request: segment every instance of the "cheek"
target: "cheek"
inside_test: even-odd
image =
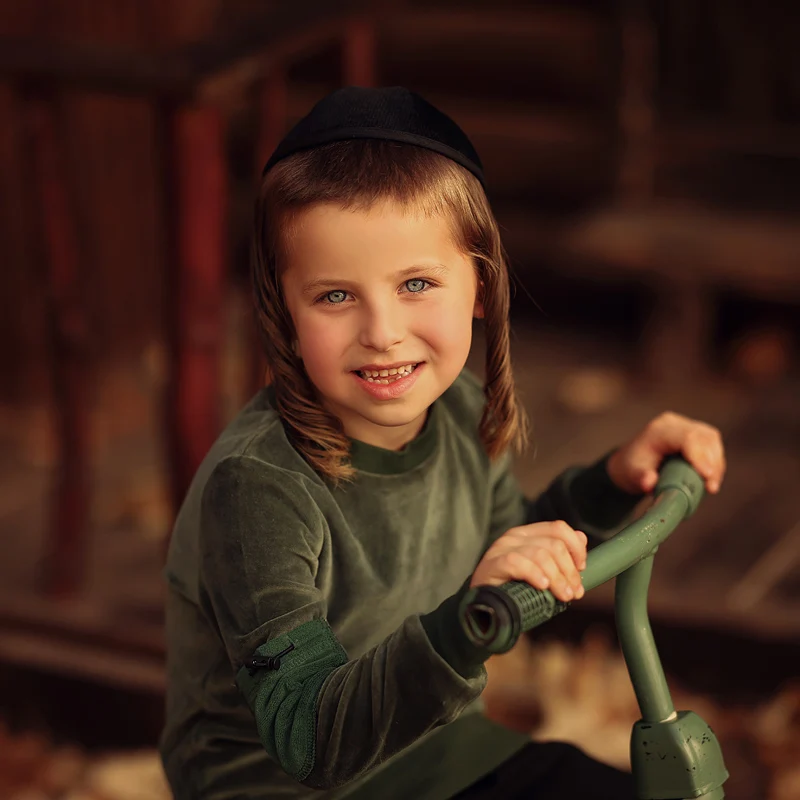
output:
[[[339,369],[339,362],[349,339],[348,327],[343,319],[337,319],[332,315],[309,313],[300,315],[295,324],[302,357],[307,370],[312,378],[317,374]]]
[[[420,334],[438,349],[455,353],[461,355],[469,350],[472,332],[472,312],[473,304],[465,300],[461,302],[444,302],[430,305],[419,317],[418,321]]]

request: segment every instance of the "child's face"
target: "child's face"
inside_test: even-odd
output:
[[[308,375],[323,397],[328,408],[340,418],[349,437],[388,449],[400,449],[417,435],[424,424],[428,407],[452,384],[464,366],[471,346],[472,318],[483,314],[477,295],[477,276],[471,260],[456,248],[447,219],[440,217],[429,218],[403,211],[387,202],[366,211],[352,211],[328,204],[314,206],[302,212],[287,247],[282,283],[287,305],[296,328],[299,350]],[[371,381],[363,370],[416,366],[413,371],[374,377]]]

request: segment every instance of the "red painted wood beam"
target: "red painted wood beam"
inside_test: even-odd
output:
[[[220,362],[223,337],[223,311],[227,277],[227,235],[228,181],[222,116],[212,108],[173,108],[169,109],[167,149],[163,157],[168,159],[166,176],[172,185],[167,187],[167,209],[172,258],[167,259],[171,269],[168,314],[170,321],[170,383],[167,395],[167,433],[173,500],[177,509],[183,499],[193,476],[220,430],[219,401]]]
[[[58,449],[58,462],[55,471],[50,523],[44,559],[44,589],[49,594],[61,596],[75,594],[80,588],[85,576],[88,516],[90,499],[89,476],[89,325],[81,293],[80,251],[75,206],[68,184],[67,159],[62,135],[63,127],[56,96],[51,93],[32,92],[24,95],[22,105],[26,128],[34,197],[40,213],[41,244],[46,265],[47,320],[52,362],[52,381],[55,405]]]

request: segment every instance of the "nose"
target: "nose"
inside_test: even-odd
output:
[[[396,303],[389,302],[372,305],[364,309],[360,330],[359,343],[364,347],[373,349],[379,352],[388,352],[393,347],[403,341],[405,334],[405,322],[402,311]]]

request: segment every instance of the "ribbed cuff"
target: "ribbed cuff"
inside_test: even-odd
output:
[[[483,669],[483,664],[491,654],[488,649],[475,646],[468,638],[461,625],[458,614],[459,606],[462,598],[469,588],[468,580],[457,593],[447,598],[434,611],[420,616],[421,623],[434,649],[457,673],[466,679],[478,678]]]

